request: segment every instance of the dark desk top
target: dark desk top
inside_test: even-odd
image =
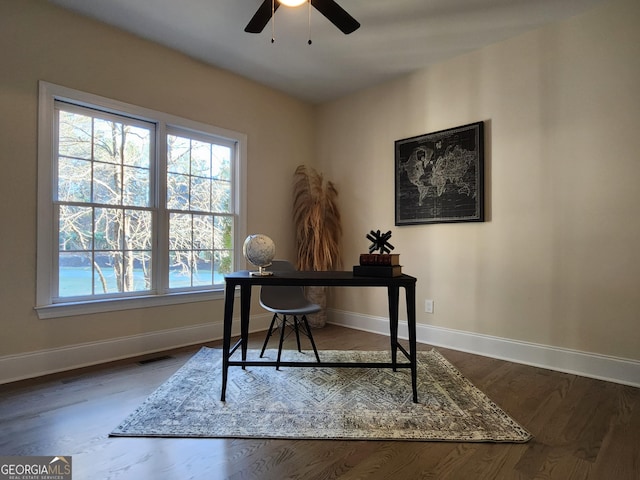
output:
[[[234,285],[289,285],[312,286],[403,286],[403,287],[415,285],[416,278],[405,274],[395,277],[383,277],[355,276],[352,271],[274,271],[272,276],[252,276],[248,270],[230,273],[224,276],[226,283]]]

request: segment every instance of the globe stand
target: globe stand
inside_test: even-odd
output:
[[[264,266],[258,266],[259,270],[257,271],[251,271],[250,274],[252,276],[272,276],[274,272],[270,271],[266,271],[266,267],[270,266],[271,264]]]

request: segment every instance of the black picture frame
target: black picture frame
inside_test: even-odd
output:
[[[462,222],[484,222],[484,121],[395,141],[395,226],[439,223]]]

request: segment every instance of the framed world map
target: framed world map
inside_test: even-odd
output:
[[[396,226],[419,224],[456,222],[484,222],[484,122],[477,122],[472,124],[395,141],[395,222]]]

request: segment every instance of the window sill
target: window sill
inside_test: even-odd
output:
[[[114,299],[107,299],[94,301],[54,304],[35,307],[39,319],[46,319],[90,314],[171,305],[224,299],[224,289],[201,292],[189,292],[160,295]]]

